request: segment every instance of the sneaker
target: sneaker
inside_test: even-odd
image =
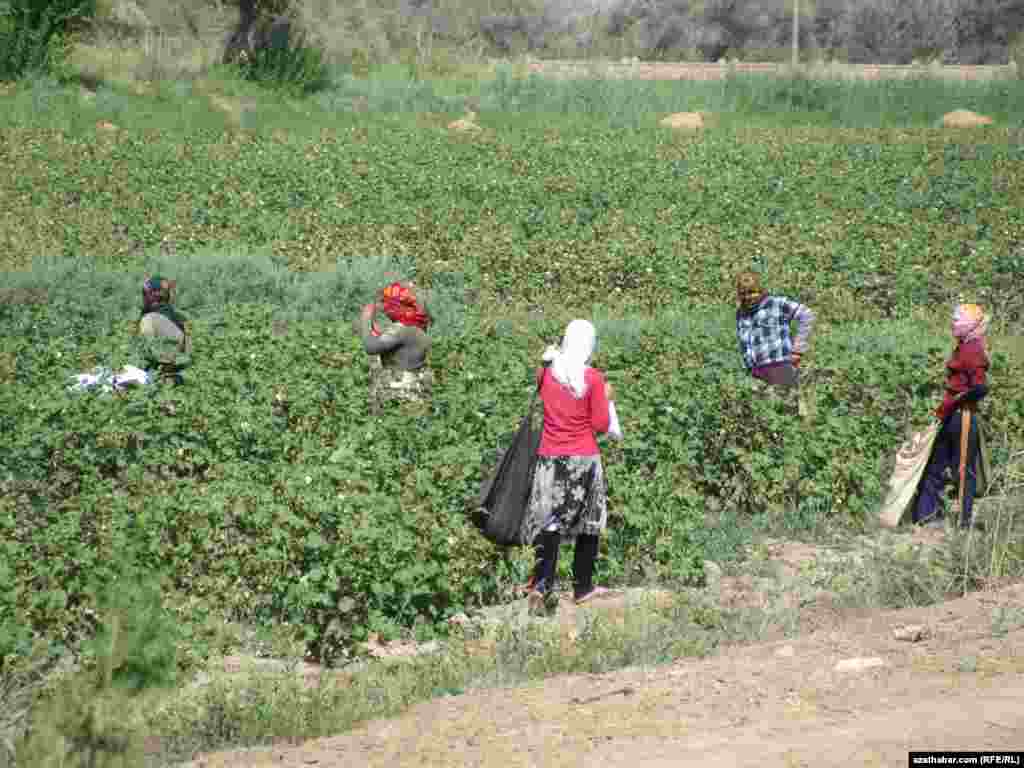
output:
[[[593,599],[609,594],[610,590],[604,587],[597,586],[594,587],[588,592],[581,596],[575,598],[575,605],[581,605]]]

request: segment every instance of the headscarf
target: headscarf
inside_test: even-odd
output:
[[[990,316],[986,315],[980,306],[976,304],[961,304],[954,309],[952,320],[952,334],[961,343],[978,340],[984,345],[986,340],[986,335],[990,321]]]
[[[736,276],[736,284],[738,301],[741,307],[746,310],[752,309],[755,306],[763,299],[766,293],[762,285],[761,278],[758,273],[751,271],[745,271]]]
[[[412,286],[397,281],[383,288],[381,295],[381,301],[384,313],[394,322],[409,326],[418,327],[425,331],[429,326],[431,319],[424,305],[418,301]]]
[[[176,291],[176,281],[156,275],[145,279],[142,289],[142,307],[140,319],[151,313],[157,313],[167,318],[183,332],[187,333],[186,318],[175,310],[173,303]]]
[[[596,347],[596,330],[591,322],[577,318],[568,324],[559,347],[550,346],[545,352],[543,359],[550,364],[550,369],[555,379],[571,390],[578,400],[586,394],[585,372]]]
[[[157,275],[145,279],[142,290],[143,315],[162,305],[168,305],[172,303],[177,281],[167,279]]]

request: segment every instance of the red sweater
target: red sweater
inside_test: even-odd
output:
[[[947,371],[946,392],[942,403],[936,410],[936,416],[944,421],[955,408],[957,396],[977,386],[987,384],[987,372],[989,361],[983,345],[979,339],[957,344],[950,359],[946,363]]]
[[[558,382],[546,368],[538,370],[538,381],[541,381],[540,394],[544,409],[544,425],[538,455],[547,456],[591,456],[600,454],[594,434],[607,432],[610,420],[604,375],[596,369],[588,368],[585,373],[586,391],[582,398],[576,399],[572,391]]]

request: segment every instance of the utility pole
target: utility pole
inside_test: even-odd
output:
[[[799,0],[793,0],[792,44],[792,65],[795,70],[799,63],[799,19],[800,13]]]

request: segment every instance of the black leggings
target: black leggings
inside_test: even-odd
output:
[[[556,532],[542,532],[538,537],[535,544],[536,556],[534,575],[534,589],[542,593],[553,591],[557,578],[557,563],[562,536]],[[573,565],[574,587],[574,598],[579,598],[589,593],[593,588],[593,572],[600,538],[596,535],[581,535],[576,536]]]

